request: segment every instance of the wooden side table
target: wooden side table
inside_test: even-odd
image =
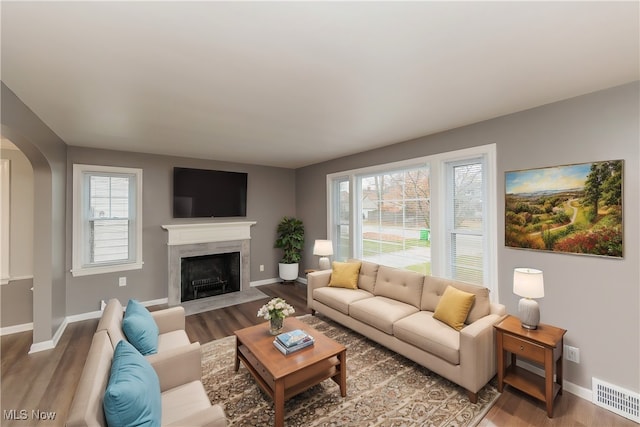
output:
[[[562,370],[563,340],[566,330],[546,324],[539,324],[537,330],[529,330],[522,327],[519,318],[512,316],[507,316],[503,321],[495,325],[497,336],[497,349],[498,391],[502,392],[505,384],[512,386],[546,403],[547,414],[550,419],[553,415],[553,403],[556,396],[562,393]],[[545,373],[544,378],[529,371],[516,366],[517,357],[543,365]],[[506,352],[511,352],[511,365],[507,368]],[[556,381],[552,381],[555,367]]]

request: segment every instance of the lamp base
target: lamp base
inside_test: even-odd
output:
[[[320,257],[319,262],[319,266],[320,270],[326,270],[331,269],[331,266],[330,261],[328,257]]]
[[[540,317],[539,305],[535,300],[528,298],[522,298],[519,302],[518,309],[519,315],[521,322],[523,328],[533,330],[537,329],[539,323]]]

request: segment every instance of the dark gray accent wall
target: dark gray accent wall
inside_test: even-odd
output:
[[[629,84],[578,97],[387,147],[302,168],[296,171],[297,190],[296,197],[297,214],[305,223],[308,237],[304,257],[305,266],[314,267],[318,259],[312,255],[313,240],[326,237],[326,174],[492,143],[497,147],[498,230],[504,230],[504,175],[505,171],[603,160],[624,159],[624,246],[625,256],[623,260],[512,249],[505,247],[503,231],[498,237],[499,298],[510,314],[517,314],[518,297],[512,293],[512,272],[515,267],[531,267],[543,269],[545,278],[545,297],[539,300],[542,322],[568,329],[564,343],[580,348],[580,364],[564,361],[565,380],[590,390],[592,376],[634,391],[640,392],[640,317],[638,308],[640,301],[640,206],[639,202],[640,138],[640,82]]]
[[[279,250],[273,248],[277,224],[282,216],[295,214],[295,170],[289,169],[230,163],[196,159],[75,147],[68,147],[67,190],[67,251],[66,255],[67,271],[67,314],[71,315],[99,310],[101,299],[118,298],[124,303],[131,297],[144,301],[168,298],[167,233],[160,225],[205,222],[257,221],[251,228],[251,265],[250,280],[254,282],[278,277],[277,264],[281,255]],[[141,168],[143,173],[143,269],[137,270],[78,277],[71,276],[72,226],[72,169],[74,163],[110,166]],[[211,219],[172,219],[172,176],[173,166],[223,170],[248,173],[247,217]],[[118,284],[118,277],[127,277],[127,286],[121,288]],[[266,269],[262,272],[258,270],[261,263]]]
[[[63,322],[66,314],[64,260],[65,248],[66,144],[2,82],[1,87],[1,112],[2,134],[12,141],[25,155],[31,163],[34,173],[34,261],[33,270],[34,302],[33,319],[34,323],[33,340],[35,344],[50,341]]]

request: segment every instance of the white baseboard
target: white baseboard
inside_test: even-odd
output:
[[[33,323],[31,322],[29,323],[9,326],[0,328],[0,336],[10,335],[11,334],[29,331],[33,330]]]
[[[48,341],[44,341],[32,344],[28,353],[29,354],[31,354],[55,348],[55,346],[53,340],[46,340]]]
[[[591,389],[584,388],[563,379],[563,389],[570,393],[575,395],[588,401],[591,402],[593,397],[593,393]]]
[[[278,278],[270,278],[272,279],[267,279],[256,281],[251,281],[250,283],[250,287],[256,287],[269,284],[275,283],[281,280]]]
[[[65,330],[68,324],[71,323],[98,318],[102,315],[102,311],[100,310],[68,316],[66,316],[51,340],[35,343],[32,344],[29,354],[55,348],[58,342]],[[159,299],[141,302],[145,306],[149,306],[165,304],[168,302],[168,298],[163,298]],[[33,329],[33,324],[31,324],[31,329]]]
[[[568,392],[591,402],[592,400],[592,390],[577,385],[570,382],[566,380],[563,380],[563,390],[566,390]],[[520,360],[516,361],[517,366],[534,373],[540,376],[544,377],[545,374],[544,370],[539,367]],[[555,380],[555,374],[554,376],[554,382]]]
[[[69,322],[68,321],[67,317],[65,317],[53,336],[51,340],[48,340],[43,342],[33,343],[30,348],[29,354],[51,349],[55,348],[57,344],[62,336]]]
[[[270,278],[272,279],[267,279],[256,281],[249,282],[251,287],[256,287],[260,286],[265,285],[282,282],[282,279],[278,278]],[[301,277],[298,277],[295,281],[305,284],[307,284],[307,280]]]
[[[88,320],[97,318],[101,317],[102,313],[101,309],[95,311],[67,316],[68,323],[74,323],[80,321]]]

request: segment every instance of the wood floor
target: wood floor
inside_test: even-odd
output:
[[[97,326],[97,320],[88,320],[68,325],[56,348],[50,350],[28,355],[32,337],[31,331],[0,337],[1,364],[1,383],[0,406],[2,413],[0,426],[63,426],[84,364],[93,333]],[[480,423],[481,427],[502,426],[620,426],[638,427],[635,423],[592,404],[567,392],[557,398],[554,407],[554,419],[547,418],[544,404],[507,387],[496,403]],[[270,298],[260,300],[189,316],[186,322],[186,330],[191,341],[205,342],[231,335],[235,330],[265,321],[256,317],[257,310]],[[274,284],[261,286],[260,290],[271,297],[281,296],[296,308],[296,315],[310,313],[306,306],[306,285],[297,284]],[[46,421],[33,419],[39,410],[41,414],[55,413],[55,419]],[[24,414],[28,419],[19,420]]]

